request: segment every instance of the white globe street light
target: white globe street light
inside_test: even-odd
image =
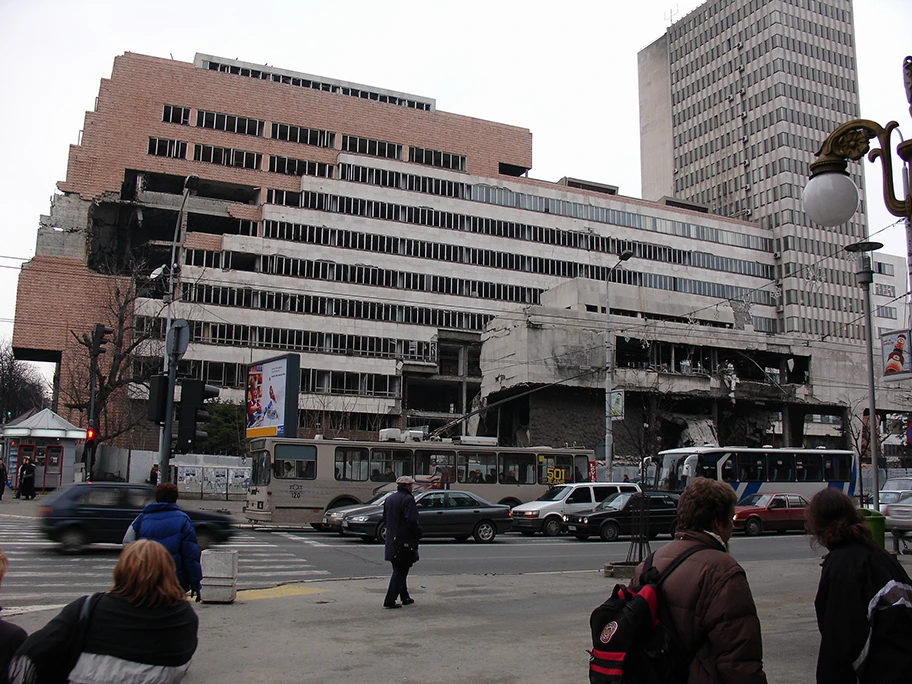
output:
[[[859,200],[857,187],[848,174],[837,172],[820,173],[811,177],[803,192],[802,199],[806,214],[814,222],[826,227],[834,227],[848,222],[856,212]]]

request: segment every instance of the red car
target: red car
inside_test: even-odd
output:
[[[804,497],[793,493],[757,493],[746,497],[735,507],[734,526],[735,531],[744,531],[747,536],[756,536],[765,531],[782,531],[795,530],[804,531],[808,502]]]

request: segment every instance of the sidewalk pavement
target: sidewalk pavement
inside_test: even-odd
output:
[[[416,604],[395,611],[381,608],[389,576],[358,579],[305,581],[269,589],[240,592],[234,605],[194,604],[200,619],[199,646],[186,680],[190,684],[236,680],[273,683],[370,681],[437,683],[471,681],[487,684],[520,684],[586,681],[590,643],[588,623],[590,612],[605,599],[618,580],[602,577],[601,568],[581,568],[576,572],[505,575],[423,576],[420,561],[410,573],[409,587]],[[763,631],[764,665],[770,682],[797,683],[813,682],[819,640],[813,606],[819,574],[818,559],[787,561],[755,561],[743,563],[757,606]],[[41,611],[9,619],[30,631],[40,628],[57,612]],[[0,505],[0,514],[12,513],[27,516],[27,501],[7,507],[5,499]],[[912,570],[912,558],[903,556],[903,565]]]

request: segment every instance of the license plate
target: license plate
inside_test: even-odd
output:
[[[568,530],[574,531],[578,528],[575,526],[568,526]]]

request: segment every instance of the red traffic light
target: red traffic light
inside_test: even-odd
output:
[[[90,427],[86,431],[86,442],[89,442],[94,440],[96,435],[95,429]]]

